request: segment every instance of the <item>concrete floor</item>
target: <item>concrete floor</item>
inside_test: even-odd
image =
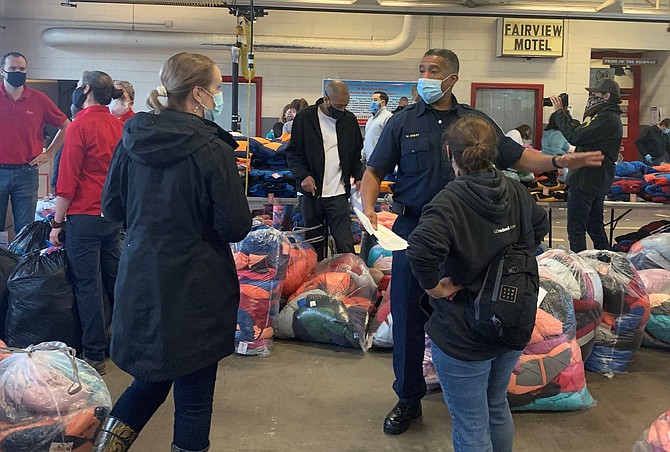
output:
[[[272,356],[266,358],[231,356],[220,363],[216,389],[210,451],[451,451],[451,422],[440,392],[429,394],[423,401],[423,418],[404,434],[396,437],[385,436],[382,431],[383,418],[397,401],[391,387],[393,379],[391,351],[363,352],[313,344],[277,341]],[[516,429],[515,450],[520,452],[609,451],[629,451],[636,440],[658,415],[670,408],[670,353],[648,349],[640,349],[628,373],[616,375],[612,380],[587,372],[588,387],[598,405],[585,412],[555,413],[520,413],[514,415]],[[157,413],[140,435],[132,450],[151,452],[169,451],[172,436],[173,406],[170,399]],[[630,232],[653,220],[666,217],[662,212],[641,211],[622,221],[616,234]],[[132,379],[109,362],[105,380],[115,401]],[[565,244],[565,211],[554,211],[555,246]]]

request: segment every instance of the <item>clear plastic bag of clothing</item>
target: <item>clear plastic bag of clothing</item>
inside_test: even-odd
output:
[[[290,243],[289,252],[289,257],[285,280],[282,291],[282,298],[287,299],[306,281],[311,273],[315,270],[317,263],[317,254],[312,245],[298,239],[300,238],[294,234],[287,234]]]
[[[595,342],[595,331],[601,321],[603,300],[603,294],[602,285],[596,271],[576,254],[566,250],[558,249],[550,249],[537,257],[539,270],[541,278],[547,279],[556,282],[566,289],[572,298],[576,322],[576,337],[581,349],[584,362],[591,353]]]
[[[41,251],[35,251],[23,257],[9,277],[7,285],[10,294],[6,323],[6,341],[9,346],[22,348],[48,341],[60,341],[75,349],[79,349],[81,340],[81,326],[67,267],[65,250],[57,248],[48,248]]]
[[[580,257],[586,261],[597,273],[601,280],[603,291],[603,311],[601,323],[596,330],[596,340],[593,351],[585,362],[586,369],[612,377],[614,373],[625,372],[631,364],[634,355],[641,345],[645,326],[649,317],[650,305],[648,296],[638,272],[624,256],[611,251],[597,250],[587,250],[579,253]]]
[[[6,452],[37,452],[62,450],[81,452],[91,451],[94,437],[100,425],[112,407],[111,398],[105,383],[95,370],[83,361],[74,357],[74,350],[59,342],[46,342],[24,349],[8,349],[0,342],[0,450]]]
[[[635,268],[639,270],[657,268],[670,270],[670,233],[661,233],[659,234],[654,234],[639,241],[633,244],[628,252],[628,258]]]
[[[235,349],[237,354],[266,356],[271,353],[274,334],[273,324],[278,312],[289,259],[290,244],[283,233],[276,229],[262,225],[256,225],[242,242],[232,245],[240,287],[240,304],[238,310],[238,323],[235,335]]]
[[[661,348],[670,350],[670,271],[662,269],[649,269],[645,270],[639,270],[638,272],[648,294],[650,302],[650,316],[645,328],[642,346]]]
[[[25,226],[16,236],[10,245],[9,250],[20,256],[23,256],[37,250],[40,250],[48,247],[49,235],[52,229],[49,222],[49,218],[43,220],[35,221]]]
[[[7,286],[7,282],[10,275],[12,273],[18,262],[18,256],[0,247],[0,340],[5,340],[5,322],[9,304],[9,291]]]
[[[576,337],[577,327],[572,294],[557,281],[541,275],[540,282],[539,306],[532,335],[513,371],[508,388],[508,400],[513,411],[570,411],[591,408],[595,403],[586,385],[586,380],[581,350]]]
[[[368,334],[368,325],[371,317],[374,313],[377,296],[377,288],[364,262],[357,256],[348,253],[336,255],[319,263],[315,272],[291,297],[280,313],[275,324],[277,337],[324,343],[366,350],[372,345]]]
[[[645,430],[637,442],[633,446],[632,452],[670,452],[670,409],[659,416],[652,424],[649,429]]]
[[[372,346],[382,348],[393,348],[393,321],[391,311],[391,281],[383,294],[382,300],[372,321],[370,327],[370,333],[372,337]]]

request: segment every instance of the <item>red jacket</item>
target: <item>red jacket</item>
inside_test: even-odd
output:
[[[122,134],[123,123],[113,116],[107,106],[91,106],[78,113],[76,120],[68,127],[62,153],[56,190],[56,195],[72,200],[66,214],[101,215],[101,201],[102,189],[105,181],[112,156]]]

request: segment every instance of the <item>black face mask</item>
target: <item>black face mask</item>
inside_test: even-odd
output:
[[[328,110],[329,116],[336,120],[337,120],[344,116],[346,112],[341,110],[335,109],[332,105],[328,107]]]
[[[7,82],[13,87],[18,88],[24,85],[26,81],[27,74],[23,72],[4,72],[4,77]]]
[[[87,94],[82,93],[84,92],[85,87],[77,87],[72,93],[72,105],[78,109],[82,109],[83,105],[85,102],[87,98]]]

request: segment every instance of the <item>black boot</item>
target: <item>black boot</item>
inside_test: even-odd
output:
[[[422,417],[421,401],[411,404],[399,402],[396,405],[388,414],[384,422],[384,434],[395,435],[404,433],[409,427],[412,420]]]
[[[132,444],[138,436],[138,432],[122,421],[113,417],[108,417],[103,424],[94,441],[93,452],[125,452],[129,450]]]
[[[179,448],[173,444],[172,443],[171,452],[208,452],[210,448],[208,447],[199,451],[191,451]]]

